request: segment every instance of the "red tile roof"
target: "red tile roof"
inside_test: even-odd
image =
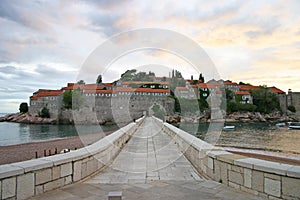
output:
[[[194,88],[198,88],[200,86],[196,85],[190,85],[187,87]]]
[[[207,83],[201,83],[200,85],[199,83],[199,88],[204,88],[213,89],[218,85]]]
[[[58,96],[62,94],[62,91],[60,90],[47,90],[41,89],[34,93],[34,96],[32,96],[31,95],[30,100],[36,101],[34,100],[38,100],[41,97],[43,97]]]
[[[250,95],[250,93],[245,91],[239,91],[234,93],[237,95]]]
[[[224,85],[238,85],[236,82],[228,81],[224,81]]]
[[[40,98],[36,96],[31,96],[30,99],[32,101],[38,100]]]
[[[188,89],[185,87],[176,87],[175,90],[184,91]]]
[[[275,93],[280,94],[285,94],[285,92],[273,86],[274,87],[269,87],[269,91],[270,90]]]
[[[253,90],[257,90],[261,87],[258,86],[246,85],[239,85],[240,90],[245,91]]]
[[[100,93],[107,94],[112,94],[113,92],[113,90],[85,90],[85,93],[87,94],[98,93],[96,94]]]
[[[144,88],[138,88],[134,91],[137,92],[143,92],[158,93],[170,93],[170,89],[158,89]]]
[[[222,94],[222,91],[218,90],[217,89],[216,94]]]
[[[169,85],[168,84],[170,83],[166,82],[156,82],[142,81],[126,81],[122,82],[122,85],[136,84],[137,85],[152,84]]]
[[[120,92],[141,92],[158,93],[170,93],[170,89],[159,89],[143,88],[132,88],[118,87],[112,90],[85,90],[85,93],[111,93],[109,94]]]
[[[62,91],[60,90],[49,90],[47,91],[40,91],[35,95],[38,97],[55,96],[58,96],[62,94]]]

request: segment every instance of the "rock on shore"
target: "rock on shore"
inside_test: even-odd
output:
[[[48,118],[44,118],[31,116],[27,113],[17,113],[13,114],[8,114],[3,117],[0,117],[0,122],[15,122],[20,123],[37,124],[56,124],[56,119]]]
[[[236,113],[227,114],[225,118],[226,123],[227,122],[283,122],[294,121],[298,121],[298,118],[294,116],[289,116],[283,115],[282,116],[280,112],[273,112],[269,114],[264,114],[257,112],[234,112]],[[185,122],[189,123],[210,122],[210,115],[208,114],[204,114],[200,116],[167,116],[166,118],[166,122],[173,123]]]

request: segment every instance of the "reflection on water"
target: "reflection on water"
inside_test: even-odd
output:
[[[119,129],[117,125],[107,125],[103,126],[93,125],[76,125],[76,127],[72,125],[56,125],[34,124],[22,124],[18,123],[2,122],[0,125],[0,146],[4,146],[7,145],[24,143],[28,142],[45,140],[75,136],[87,134],[95,134],[103,132],[111,131]]]
[[[282,152],[286,155],[291,155],[295,156],[300,157],[300,130],[290,130],[286,127],[282,127],[278,128],[275,124],[267,123],[234,123],[235,129],[228,131],[223,131],[218,140],[217,145],[228,147],[234,147],[250,149],[262,150]],[[207,134],[209,129],[209,123],[192,124],[188,123],[182,123],[177,126],[181,129],[194,135],[203,140],[205,140]]]

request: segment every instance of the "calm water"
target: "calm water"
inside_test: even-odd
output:
[[[235,125],[235,130],[226,131],[222,131],[220,136],[217,141],[216,144],[221,146],[248,149],[270,151],[285,155],[300,157],[300,130],[290,130],[286,127],[278,127],[274,124],[268,123],[234,123],[229,125]],[[201,139],[205,140],[209,129],[209,124],[204,123],[198,124],[181,123],[181,124],[176,125],[181,129],[194,135]],[[224,126],[221,123],[220,126]]]
[[[233,147],[257,150],[270,151],[285,155],[300,157],[300,130],[288,130],[287,127],[277,128],[275,124],[267,123],[235,123],[229,125],[235,125],[235,130],[229,131],[222,131],[220,136],[217,141],[217,145],[228,147]],[[76,128],[72,125],[51,125],[25,124],[2,122],[0,125],[0,146],[15,144],[53,139],[74,136],[78,136],[79,131],[79,135],[96,133],[110,131],[119,129],[116,125],[104,126],[94,126],[88,125],[76,126]],[[207,123],[196,124],[186,123],[176,124],[181,129],[192,134],[201,139],[206,140],[208,131],[214,129]],[[216,124],[216,126],[223,127],[223,124]]]
[[[24,143],[36,141],[40,141],[60,138],[88,134],[94,134],[109,131],[117,130],[119,126],[115,125],[108,125],[104,126],[90,125],[72,126],[74,125],[53,125],[31,124],[25,124],[6,122],[0,122],[0,146],[4,146],[8,145]]]

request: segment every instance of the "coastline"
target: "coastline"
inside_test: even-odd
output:
[[[288,115],[282,114],[278,111],[274,111],[274,112],[267,114],[263,114],[259,112],[236,112],[224,115],[217,119],[212,119],[210,118],[210,114],[208,113],[202,115],[198,115],[180,116],[182,115],[166,116],[165,118],[166,122],[171,123],[169,124],[176,123],[206,123],[215,122],[228,123],[232,123],[241,122],[239,123],[248,122],[250,123],[255,122],[267,122],[271,123],[288,122],[295,122],[299,121],[299,116],[294,115],[290,114]]]
[[[54,153],[56,147],[58,153],[64,149],[69,149],[73,150],[78,149],[95,142],[104,137],[102,134],[91,134],[83,136],[75,136],[63,138],[44,141],[25,143],[13,145],[4,146],[0,146],[0,165],[7,164],[24,161],[32,159],[35,159],[36,153],[38,153],[38,157],[44,157],[44,149],[49,157],[49,150]],[[249,157],[276,162],[300,166],[300,158],[291,157],[268,151],[261,151],[253,150],[245,148],[243,149],[232,147],[224,147],[226,151],[237,154],[242,155]],[[114,131],[108,131],[110,132],[105,132],[105,136],[110,134]]]
[[[58,154],[64,149],[72,149],[70,150],[78,149],[95,142],[102,138],[103,138],[103,134],[88,134],[83,136],[75,136],[63,138],[44,141],[25,143],[13,145],[4,146],[0,146],[0,165],[5,164],[13,163],[15,162],[19,162],[36,158],[36,151],[39,157],[44,157],[44,151],[45,149],[48,157],[49,153],[49,149],[53,155],[56,147]],[[114,131],[110,131],[103,133],[107,135],[111,134]]]

